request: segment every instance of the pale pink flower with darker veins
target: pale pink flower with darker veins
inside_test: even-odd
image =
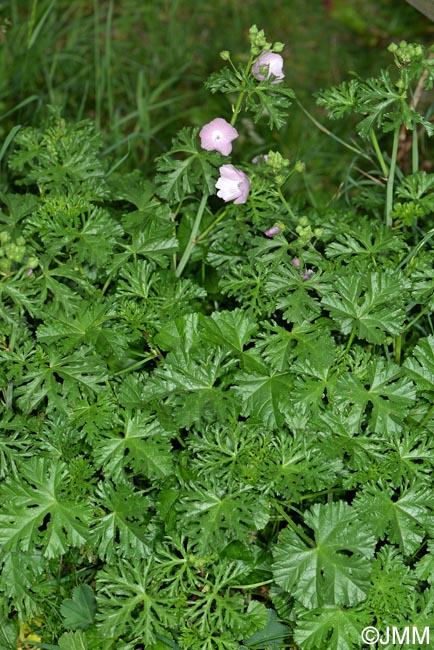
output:
[[[233,165],[227,164],[220,167],[220,176],[215,185],[218,190],[217,196],[227,202],[232,201],[236,204],[241,204],[246,203],[250,189],[250,181],[245,173],[237,169]]]
[[[210,151],[215,150],[224,155],[229,155],[232,150],[232,141],[237,138],[239,134],[236,129],[223,118],[215,118],[215,119],[203,126],[199,134],[201,141],[201,147],[206,150]]]
[[[281,83],[285,76],[283,70],[283,60],[282,55],[269,51],[263,53],[254,64],[252,70],[254,77],[260,81],[267,79],[269,79],[272,75],[274,78],[272,82],[274,84]]]

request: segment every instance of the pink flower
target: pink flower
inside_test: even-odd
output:
[[[264,235],[271,238],[274,236],[281,233],[281,228],[278,226],[276,225],[272,227],[265,231]]]
[[[268,51],[259,56],[252,69],[254,77],[260,81],[268,79],[272,76],[274,77],[273,84],[281,83],[285,76],[283,72],[283,60],[282,56],[274,52]]]
[[[237,169],[233,165],[228,164],[220,166],[220,176],[215,185],[218,190],[217,195],[226,202],[230,201],[234,201],[234,204],[241,204],[246,203],[250,189],[250,181],[245,173]]]
[[[298,258],[294,258],[291,260],[291,264],[295,267],[298,268],[300,265],[300,260]]]
[[[306,281],[310,279],[313,275],[314,273],[312,269],[307,269],[306,273],[304,273],[302,277],[302,281]]]
[[[230,154],[232,150],[232,141],[237,138],[239,134],[236,129],[232,126],[223,118],[216,118],[204,126],[203,126],[199,134],[201,141],[201,147],[206,150],[210,151],[215,150],[224,155]]]

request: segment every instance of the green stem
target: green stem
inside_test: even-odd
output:
[[[375,133],[372,128],[370,132],[372,142],[380,165],[383,173],[384,177],[387,178],[389,174],[389,170],[385,162],[383,155],[379,146],[378,140]]]
[[[418,139],[418,135],[416,125],[413,126],[412,141],[412,173],[414,174],[418,172],[419,168],[419,158]]]
[[[188,243],[177,268],[175,272],[176,277],[180,277],[191,255],[191,253],[196,243],[196,239],[197,235],[203,215],[208,197],[208,193],[204,193],[201,200],[196,216],[190,235]]]
[[[214,228],[226,215],[228,211],[226,208],[201,234],[197,237],[196,242],[198,242],[204,239]]]
[[[280,186],[278,186],[277,191],[280,199],[290,215],[296,221],[296,217],[293,211],[286,200],[283,194]]]
[[[295,98],[296,103],[303,112],[316,127],[321,131],[337,142],[358,155],[368,160],[371,160],[371,157],[362,150],[357,148],[350,145],[330,131],[314,118],[303,106],[298,100],[299,99]]]
[[[281,515],[288,524],[294,531],[308,546],[313,547],[314,543],[310,537],[298,526],[297,526],[278,503],[274,501],[273,504],[276,509]]]
[[[272,579],[261,582],[247,585],[231,585],[231,589],[251,589],[255,588],[269,584],[271,584],[275,581]]]
[[[398,126],[394,132],[392,151],[388,179],[387,177],[386,200],[386,226],[391,227],[392,225],[392,216],[391,216],[393,205],[393,198],[394,182],[396,167],[398,149],[399,141],[399,136],[400,130]]]
[[[347,343],[346,349],[345,350],[345,354],[347,354],[348,353],[350,349],[352,344],[355,337],[356,331],[356,326],[354,325],[351,332],[350,337]]]
[[[434,228],[425,234],[423,238],[417,245],[404,259],[398,266],[396,270],[398,271],[408,264],[411,264],[421,248],[433,237],[434,233]]]
[[[126,373],[136,370],[141,366],[149,361],[151,361],[157,357],[158,355],[156,352],[155,354],[149,355],[148,356],[141,359],[125,368],[114,373],[114,376],[119,376]]]
[[[246,93],[243,89],[239,94],[236,104],[233,110],[233,114],[230,122],[231,126],[234,126],[238,116],[241,110],[242,103]],[[250,71],[251,66],[253,61],[253,57],[251,55],[245,69],[245,77],[247,77]],[[246,84],[246,80],[243,80],[242,85],[244,88]]]
[[[429,305],[425,305],[421,310],[417,316],[409,323],[405,326],[404,332],[411,329],[419,319],[423,316],[429,311],[430,311],[430,307]]]
[[[395,337],[394,342],[394,353],[395,363],[399,364],[401,359],[402,341],[402,337],[403,336],[399,335]]]
[[[426,423],[432,416],[434,412],[434,405],[432,405],[432,406],[426,415],[418,426],[418,430],[421,430]]]

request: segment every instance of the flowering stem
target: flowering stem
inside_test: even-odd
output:
[[[392,218],[391,214],[393,206],[393,197],[394,181],[396,166],[398,150],[400,129],[397,127],[394,132],[392,151],[391,159],[388,177],[387,181],[386,196],[386,226],[390,227],[392,224]]]
[[[196,242],[198,242],[205,238],[214,228],[226,215],[228,211],[226,208],[196,239]]]
[[[278,186],[277,191],[280,199],[290,215],[296,221],[296,217],[294,213],[285,198],[283,194],[280,186]]]
[[[379,146],[378,140],[375,133],[373,129],[371,129],[370,133],[372,142],[380,165],[383,173],[384,177],[387,178],[389,174],[389,171],[385,162],[383,155]]]
[[[309,113],[299,101],[295,96],[295,101],[299,107],[308,118],[319,130],[323,132],[331,138],[353,152],[360,156],[369,160],[371,160],[371,157],[361,149],[359,149],[349,144],[337,136],[329,130],[324,126]]]
[[[205,192],[202,197],[196,216],[190,235],[188,243],[182,256],[178,266],[175,272],[176,277],[180,277],[191,255],[193,249],[196,242],[196,237],[198,232],[205,208],[208,197],[208,194]]]
[[[239,94],[236,104],[233,110],[233,114],[230,123],[233,127],[241,110],[242,103],[246,93],[243,89]],[[247,77],[250,71],[253,61],[252,54],[247,63],[245,70],[245,76]],[[242,80],[242,86],[245,87],[246,85],[246,80]]]

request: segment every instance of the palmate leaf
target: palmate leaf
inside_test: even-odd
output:
[[[430,539],[428,543],[427,548],[427,553],[416,563],[415,570],[417,576],[420,580],[428,582],[430,585],[434,585],[434,540]]]
[[[403,557],[395,546],[389,545],[381,547],[372,563],[371,583],[366,602],[366,609],[374,615],[377,621],[399,624],[405,618],[408,611],[411,596],[417,588],[417,578],[414,572],[406,564]]]
[[[431,533],[434,522],[434,514],[432,502],[432,492],[428,487],[415,485],[403,488],[397,496],[394,490],[384,483],[366,485],[358,494],[354,501],[354,507],[358,514],[360,521],[364,522],[366,527],[370,527],[378,538],[383,539],[387,537],[392,544],[398,544],[404,555],[410,556],[418,550],[422,543],[426,534]]]
[[[419,340],[419,344],[415,348],[413,356],[407,359],[404,363],[405,368],[408,375],[413,378],[416,383],[417,387],[423,391],[434,392],[434,336],[429,336]]]
[[[369,364],[367,377],[359,378],[353,373],[347,373],[336,383],[336,392],[334,396],[336,403],[343,406],[349,404],[361,423],[364,419],[368,419],[370,428],[377,433],[382,435],[396,433],[402,429],[404,419],[416,399],[416,390],[412,381],[402,373],[400,367],[379,357]]]
[[[347,264],[350,259],[365,260],[378,263],[379,258],[386,263],[390,260],[391,265],[394,263],[394,258],[390,253],[404,251],[406,248],[404,241],[400,238],[396,236],[396,233],[386,226],[380,225],[375,226],[371,223],[366,221],[362,221],[347,232],[338,233],[332,242],[327,245],[325,253],[328,258],[336,259]]]
[[[259,477],[254,484],[265,491],[270,491],[279,498],[284,497],[295,502],[299,501],[302,496],[310,491],[316,492],[335,484],[342,471],[342,461],[337,458],[328,457],[324,463],[324,445],[306,435],[305,431],[296,431],[292,436],[283,428],[275,434],[268,445],[268,449],[258,451],[258,457],[262,462],[257,464],[257,470]],[[263,458],[259,455],[262,451]],[[325,445],[327,449],[331,445]]]
[[[292,103],[294,96],[293,91],[288,88],[282,87],[279,85],[273,85],[269,79],[256,84],[251,92],[247,91],[246,104],[246,109],[252,112],[256,123],[262,118],[266,117],[268,120],[268,125],[270,129],[280,129],[287,123],[288,117],[288,110]]]
[[[99,267],[105,266],[108,262],[123,231],[121,225],[114,220],[106,210],[98,207],[94,207],[89,214],[76,236],[76,241],[71,252],[75,255],[78,262]]]
[[[280,533],[278,542],[274,548],[273,574],[277,584],[287,591],[307,608],[314,608],[325,605],[355,605],[365,599],[369,583],[370,566],[368,560],[374,552],[376,540],[367,527],[360,528],[356,510],[344,502],[340,501],[324,505],[316,504],[304,515],[305,524],[313,530],[314,534],[312,545],[307,545],[292,528],[286,528]]]
[[[16,391],[18,405],[27,414],[39,405],[44,398],[49,398],[49,408],[57,407],[61,411],[66,411],[66,403],[65,399],[71,390],[76,398],[79,389],[96,393],[101,389],[108,376],[107,367],[92,349],[83,346],[78,350],[67,356],[63,356],[54,348],[50,347],[46,350],[41,347],[37,347],[29,369],[20,379]]]
[[[64,624],[67,629],[74,630],[81,629],[86,630],[94,621],[96,609],[96,604],[94,592],[90,586],[85,583],[74,588],[73,592],[72,599],[65,599],[60,608],[60,613],[64,620]]]
[[[199,128],[184,128],[179,132],[177,138],[173,141],[171,150],[159,158],[157,164],[158,173],[156,180],[159,196],[169,201],[178,201],[190,194],[199,187],[202,192],[206,192],[211,195],[215,193],[215,183],[217,175],[216,167],[221,163],[221,156],[215,152],[206,152],[200,149],[198,136]]]
[[[285,406],[289,406],[289,397],[293,382],[293,375],[288,372],[279,372],[263,365],[256,356],[246,353],[243,359],[247,364],[250,359],[255,370],[248,372],[241,372],[236,375],[233,389],[238,397],[242,400],[244,416],[250,416],[253,421],[260,422],[271,428],[276,428],[283,422]]]
[[[130,405],[134,403],[136,407],[143,407],[150,403],[171,408],[176,426],[189,428],[195,421],[221,419],[233,400],[233,395],[225,389],[230,378],[229,371],[234,363],[233,359],[226,359],[227,355],[220,349],[206,348],[203,344],[198,352],[189,354],[185,350],[180,349],[167,355],[164,361],[142,385],[139,390],[138,401],[127,401]],[[137,395],[137,383],[134,391]],[[128,382],[130,388],[133,382]]]
[[[299,271],[293,267],[288,267],[282,264],[276,271],[270,274],[266,283],[266,287],[267,295],[275,296],[277,308],[283,312],[283,318],[288,322],[301,325],[308,321],[314,320],[321,312],[321,307],[317,298],[313,297],[310,293],[320,281],[318,277],[314,277],[307,281],[303,281]]]
[[[209,318],[203,318],[203,323],[207,340],[214,344],[227,347],[232,350],[238,353],[242,352],[245,345],[249,343],[253,334],[257,331],[258,327],[254,320],[243,312],[241,309],[235,309],[231,311],[214,312]]]
[[[65,352],[69,352],[83,344],[94,347],[102,356],[107,356],[121,353],[128,345],[126,334],[120,330],[118,323],[116,328],[110,327],[117,316],[116,307],[109,301],[101,303],[82,300],[77,306],[76,314],[69,314],[59,310],[53,315],[47,315],[43,324],[38,327],[36,336],[39,341],[46,344],[54,344]]]
[[[358,103],[357,112],[367,116],[358,124],[357,129],[361,136],[366,139],[370,138],[371,129],[376,126],[385,131],[391,130],[393,127],[401,125],[403,120],[405,120],[407,128],[411,128],[411,120],[407,124],[409,110],[406,95],[406,91],[398,89],[397,85],[391,79],[388,71],[382,70],[378,78],[372,78],[358,84]]]
[[[369,615],[360,608],[346,609],[342,607],[329,605],[312,611],[307,611],[297,607],[297,624],[294,634],[294,640],[302,650],[355,650],[360,648],[361,633],[364,628],[372,623]]]
[[[358,100],[358,94],[359,82],[353,78],[350,82],[345,81],[338,85],[328,89],[321,91],[317,94],[317,104],[325,108],[330,119],[340,119],[348,112],[354,111],[357,106]]]
[[[80,547],[89,541],[88,525],[90,513],[88,505],[75,503],[71,498],[63,495],[68,491],[68,473],[67,466],[59,460],[50,460],[39,458],[34,458],[23,463],[20,477],[11,477],[5,481],[0,490],[0,496],[3,506],[0,516],[0,543],[6,550],[19,551],[41,550],[47,558],[58,557],[63,554],[71,547]]]
[[[178,506],[182,514],[183,532],[189,537],[190,541],[197,544],[198,552],[206,552],[219,550],[235,539],[247,541],[251,532],[259,530],[265,527],[270,515],[268,500],[260,495],[253,493],[251,486],[241,487],[232,482],[219,484],[211,480],[206,482],[199,480],[187,487]]]
[[[94,546],[100,558],[113,562],[119,556],[129,558],[142,557],[150,554],[151,550],[146,538],[146,513],[151,504],[148,498],[134,488],[131,483],[118,481],[116,485],[106,480],[98,485],[95,496],[96,514],[91,531]]]
[[[0,591],[5,599],[12,600],[21,620],[40,614],[41,602],[46,595],[46,585],[44,589],[42,576],[48,569],[47,561],[40,552],[8,551],[3,550],[0,565]]]
[[[240,641],[265,625],[267,620],[267,610],[264,604],[256,600],[251,600],[247,607],[243,594],[236,590],[230,589],[233,585],[244,581],[247,573],[245,564],[241,562],[224,562],[216,566],[214,571],[202,585],[200,589],[194,592],[195,599],[188,603],[183,621],[186,629],[195,631],[198,637],[204,641],[211,638],[222,631],[226,631],[226,648],[239,647],[235,642]],[[188,642],[188,634],[183,634],[183,649],[192,647]],[[211,648],[219,647],[212,644]],[[206,647],[204,643],[200,648]]]
[[[24,175],[19,184],[38,185],[46,194],[50,192],[87,195],[97,198],[102,198],[108,195],[105,180],[106,173],[104,157],[100,155],[102,136],[95,131],[95,125],[89,120],[74,124],[68,123],[60,117],[58,108],[49,107],[50,117],[43,129],[30,127],[22,128],[15,138],[16,149],[9,161],[10,168]]]
[[[94,447],[94,458],[98,467],[104,468],[105,475],[116,481],[123,480],[125,469],[152,479],[161,479],[167,476],[172,472],[173,456],[171,452],[170,435],[160,425],[156,419],[138,410],[134,415],[125,414],[124,421],[108,431],[102,432]]]
[[[176,612],[177,599],[170,596],[160,583],[155,563],[152,557],[148,559],[138,558],[133,562],[125,560],[120,560],[114,565],[99,572],[97,576],[97,601],[98,605],[97,618],[99,625],[99,632],[103,637],[115,640],[126,637],[132,642],[142,643],[146,648],[152,648],[157,641],[157,635],[164,635],[170,628],[175,626],[177,621]]]
[[[89,646],[84,632],[78,631],[74,632],[67,632],[63,634],[59,639],[59,650],[89,650]]]
[[[359,339],[364,339],[371,343],[383,343],[387,333],[396,337],[402,330],[405,313],[401,306],[408,284],[399,274],[390,272],[372,272],[364,276],[354,272],[348,272],[337,279],[334,290],[322,297],[322,304],[339,326],[343,334],[349,335],[354,328]]]

